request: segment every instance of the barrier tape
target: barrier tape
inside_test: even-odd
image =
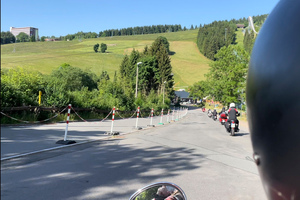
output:
[[[133,118],[135,116],[136,112],[136,110],[131,117],[127,118],[122,117],[118,111],[116,112],[119,116],[119,118],[120,116],[123,120]]]
[[[82,121],[87,122],[89,121],[84,120],[73,108],[72,106],[71,108],[74,112]]]
[[[35,123],[33,124],[45,122],[50,120],[56,117],[63,112],[68,108],[68,106],[66,107],[61,111],[57,114],[50,118],[44,120],[38,121],[25,121],[17,119],[6,114],[2,112],[0,112],[2,114],[7,117],[20,122],[27,123]]]
[[[112,109],[109,114],[103,119],[99,122],[102,122],[107,119],[109,115],[114,111]]]

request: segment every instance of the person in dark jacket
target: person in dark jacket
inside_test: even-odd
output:
[[[238,121],[237,116],[239,116],[240,115],[238,111],[235,107],[235,103],[231,103],[230,106],[229,110],[227,111],[228,115],[228,124],[229,122],[228,126],[229,125],[231,120],[234,120],[237,125],[238,128],[237,128],[239,131],[239,119]]]
[[[224,106],[221,111],[220,110],[219,115],[221,115],[221,114],[226,112],[226,110]]]

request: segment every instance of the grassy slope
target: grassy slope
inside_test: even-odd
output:
[[[166,37],[170,43],[170,50],[176,53],[171,56],[171,63],[173,67],[175,82],[177,87],[192,85],[195,82],[203,79],[204,75],[208,70],[210,60],[200,54],[195,43],[197,35],[197,30],[172,33],[156,34],[147,35],[125,36],[91,39],[86,39],[81,42],[77,41],[72,41],[24,43],[1,45],[1,65],[2,69],[7,68],[13,68],[19,66],[27,68],[29,70],[37,70],[45,74],[49,74],[53,70],[63,63],[68,63],[73,66],[79,67],[83,69],[89,69],[99,75],[103,69],[108,71],[109,75],[113,77],[114,71],[119,71],[119,66],[125,54],[129,54],[133,48],[142,51],[146,45],[151,46],[152,42],[160,35]],[[93,52],[93,46],[97,43],[104,43],[108,45],[107,53],[103,54]],[[16,50],[13,54],[14,45]]]
[[[238,29],[236,32],[236,39],[237,45],[243,47],[243,43],[244,37],[242,30],[243,29]]]

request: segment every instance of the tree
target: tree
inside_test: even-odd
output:
[[[101,43],[100,50],[101,48],[101,53],[105,53],[105,52],[107,49],[107,45],[103,43]]]
[[[34,35],[30,36],[30,42],[35,42],[36,40]]]
[[[17,41],[22,42],[28,42],[29,40],[29,35],[25,34],[27,33],[22,32],[18,34],[17,37]]]
[[[42,36],[41,39],[42,42],[44,42],[46,38],[45,36]]]
[[[95,44],[93,48],[96,53],[97,53],[99,48],[99,44],[97,44],[99,43]]]
[[[156,54],[156,53],[160,47],[161,43],[166,49],[168,54],[170,53],[169,47],[169,43],[166,37],[160,36],[152,43],[152,45],[150,51],[152,55]]]
[[[8,32],[1,32],[1,44],[5,44],[14,43],[15,41],[15,37],[11,32],[7,31]]]
[[[209,95],[208,82],[206,81],[200,81],[193,84],[193,85],[189,87],[190,96],[194,98],[195,99],[202,99]]]
[[[227,105],[232,102],[238,102],[241,96],[245,90],[245,86],[247,70],[249,59],[249,55],[245,50],[238,46],[231,45],[227,47],[222,47],[215,56],[216,61],[211,64],[210,72],[206,75],[209,85],[209,92],[211,96]]]

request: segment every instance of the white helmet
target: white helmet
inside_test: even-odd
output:
[[[230,103],[230,108],[231,108],[235,107],[235,103]]]

